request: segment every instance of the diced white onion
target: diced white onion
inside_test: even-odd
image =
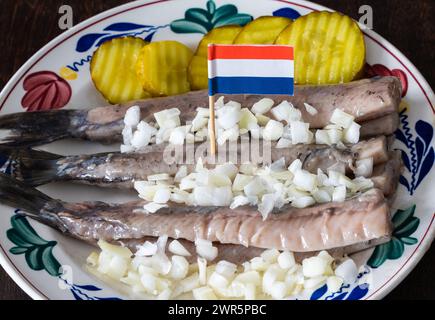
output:
[[[125,115],[124,120],[125,125],[130,127],[135,128],[138,124],[140,120],[140,107],[138,106],[131,106],[127,111]]]
[[[357,279],[358,271],[357,267],[355,263],[352,259],[347,259],[339,265],[337,267],[335,270],[335,275],[342,278],[345,284],[350,284],[354,283]]]
[[[354,118],[353,116],[346,113],[339,109],[335,109],[331,117],[330,122],[339,126],[344,129],[349,128],[354,120]]]
[[[168,248],[170,252],[176,255],[183,256],[189,256],[191,255],[187,249],[177,240],[172,240]]]
[[[146,241],[143,245],[139,246],[139,247],[135,255],[140,257],[151,256],[157,253],[157,245],[156,243],[152,243],[148,241]]]
[[[311,278],[319,276],[321,276],[326,272],[328,265],[327,259],[323,259],[317,256],[315,256],[303,260],[302,266],[303,274],[306,277]]]
[[[332,201],[335,202],[342,202],[345,200],[346,196],[346,187],[344,186],[338,186],[334,188],[334,191],[332,195]]]
[[[288,269],[296,264],[295,259],[293,253],[288,251],[284,251],[278,256],[277,261],[280,267],[284,269]]]
[[[272,99],[268,98],[264,98],[260,100],[253,105],[251,111],[255,114],[263,114],[269,112],[273,105],[274,105],[274,101]]]
[[[318,114],[318,113],[317,109],[310,105],[311,104],[305,103],[304,104],[305,108],[308,113],[313,116],[317,114]]]
[[[344,131],[344,136],[343,138],[345,142],[355,144],[359,142],[360,135],[360,131],[361,125],[358,124],[354,122],[352,122],[350,126]]]
[[[171,259],[171,267],[170,271],[169,276],[174,279],[183,279],[187,276],[189,268],[189,264],[185,257],[181,256],[174,255]]]
[[[293,182],[295,186],[302,190],[307,191],[312,191],[316,188],[317,182],[317,176],[305,170],[297,170],[294,175],[294,177]]]
[[[163,208],[165,208],[169,206],[165,204],[160,204],[152,202],[150,202],[143,207],[146,212],[150,213],[154,213]]]
[[[292,201],[292,206],[298,208],[303,208],[308,207],[314,204],[315,202],[314,198],[310,196],[305,196],[303,197],[297,198]]]
[[[283,127],[284,127],[282,123],[274,120],[270,120],[265,127],[263,131],[263,139],[271,141],[275,141],[282,137],[283,131]]]
[[[293,144],[297,144],[301,143],[306,144],[311,143],[311,142],[313,138],[313,134],[309,129],[309,123],[307,123],[299,121],[294,121],[290,122],[291,135],[291,139]]]
[[[341,277],[335,276],[331,276],[327,278],[327,286],[329,291],[333,293],[338,292],[341,287],[343,283],[343,279]]]

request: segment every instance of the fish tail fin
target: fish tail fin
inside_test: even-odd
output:
[[[49,111],[12,113],[0,116],[0,130],[10,130],[10,135],[0,141],[2,145],[14,147],[34,146],[46,144],[58,140],[75,136],[77,130],[76,124],[80,122],[81,111],[77,110],[53,110]]]
[[[8,163],[12,177],[24,182],[26,184],[32,186],[39,186],[57,180],[58,176],[58,169],[57,160],[63,157],[62,156],[43,151],[23,148],[19,149],[8,147],[0,146],[0,154],[8,158]]]
[[[21,209],[19,214],[25,215],[49,225],[60,229],[65,230],[62,222],[57,215],[56,212],[60,212],[64,207],[62,202],[54,199],[34,188],[29,186],[22,182],[17,180],[6,174],[0,172],[0,202],[15,208]]]

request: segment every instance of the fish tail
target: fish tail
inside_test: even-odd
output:
[[[25,112],[9,114],[0,116],[0,130],[10,130],[10,135],[0,141],[1,145],[16,147],[43,145],[61,139],[73,137],[79,135],[81,119],[83,118],[83,111],[77,110],[50,110],[52,111],[32,112]]]
[[[8,147],[0,146],[0,155],[7,157],[10,168],[10,172],[11,176],[21,181],[30,186],[37,186],[58,180],[58,169],[57,160],[63,157],[62,156],[43,151],[23,148],[19,149]]]
[[[55,213],[62,211],[63,205],[61,201],[53,199],[34,188],[26,185],[22,182],[15,179],[10,176],[0,172],[0,195],[1,203],[24,210],[21,214],[23,214],[52,226],[61,229],[63,224]]]

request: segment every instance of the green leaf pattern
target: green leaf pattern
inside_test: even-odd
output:
[[[404,210],[397,210],[392,220],[393,228],[393,233],[392,238],[389,242],[377,246],[368,261],[367,264],[373,268],[377,268],[383,264],[387,260],[393,260],[398,259],[404,254],[405,245],[415,245],[418,241],[415,237],[410,237],[417,229],[421,220],[414,216],[416,205],[414,205]]]
[[[11,218],[11,224],[12,228],[7,231],[7,236],[10,241],[16,245],[16,246],[10,249],[10,253],[17,255],[24,254],[27,263],[32,270],[38,271],[45,270],[52,276],[60,276],[60,269],[61,265],[53,255],[53,248],[57,245],[57,241],[48,241],[41,238],[31,226],[25,217],[20,215],[16,215]]]
[[[238,10],[236,6],[231,4],[227,4],[217,8],[214,1],[210,0],[206,5],[207,10],[200,8],[191,8],[186,11],[184,19],[181,19],[173,21],[170,26],[172,31],[176,33],[198,33],[205,34],[214,28],[229,25],[239,25],[243,26],[253,20],[252,16],[248,14],[238,13]]]

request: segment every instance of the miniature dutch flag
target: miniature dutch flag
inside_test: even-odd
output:
[[[222,45],[210,44],[208,47],[208,72],[209,96],[210,122],[209,128],[210,132],[210,151],[213,156],[216,152],[216,136],[215,121],[214,98],[214,94],[255,94],[266,95],[270,94],[289,95],[294,95],[294,50],[292,46],[274,45]]]
[[[271,94],[294,95],[294,52],[293,47],[282,45],[220,45],[210,44],[208,47],[208,65],[209,97],[218,94]]]

